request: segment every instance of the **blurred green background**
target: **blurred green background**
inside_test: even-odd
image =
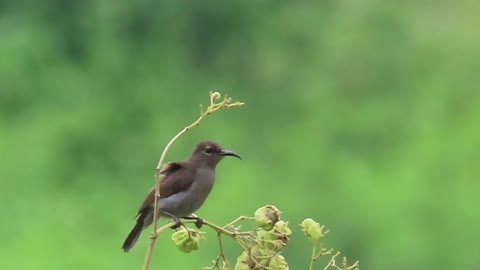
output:
[[[178,141],[166,160],[184,159],[199,140],[213,140],[242,155],[244,161],[224,160],[218,169],[216,187],[198,215],[221,225],[243,214],[252,214],[257,207],[273,203],[284,212],[283,218],[289,220],[295,235],[285,253],[291,269],[307,269],[311,248],[297,225],[306,217],[313,217],[331,230],[326,244],[342,251],[350,260],[360,260],[362,269],[477,269],[480,265],[479,155],[480,139],[480,39],[479,1],[384,1],[378,0],[270,1],[80,1],[50,0],[42,1],[0,1],[0,216],[0,265],[2,269],[139,269],[143,262],[149,235],[144,233],[134,249],[126,255],[119,248],[134,223],[134,214],[153,182],[154,169],[166,141],[198,116],[198,105],[208,103],[208,91],[218,90],[247,105],[215,114]],[[218,251],[214,232],[207,230],[207,239],[199,251],[186,255],[176,249],[166,234],[159,238],[151,269],[198,269],[211,263]],[[233,263],[240,250],[227,239],[227,250]]]

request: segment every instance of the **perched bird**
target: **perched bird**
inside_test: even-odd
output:
[[[172,218],[176,223],[174,228],[181,226],[180,218],[195,219],[197,227],[202,226],[202,218],[190,216],[202,206],[209,194],[214,184],[215,178],[215,169],[217,164],[221,161],[224,156],[232,156],[241,159],[239,155],[232,151],[226,150],[216,143],[208,141],[198,144],[188,159],[184,161],[174,162],[169,163],[161,172],[164,176],[160,183],[160,197],[158,200],[158,216]],[[124,242],[122,249],[127,252],[132,248],[140,235],[143,229],[147,227],[153,222],[154,212],[155,186],[153,187],[148,194],[140,208],[137,214],[136,224]]]

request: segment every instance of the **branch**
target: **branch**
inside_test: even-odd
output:
[[[246,269],[288,269],[288,264],[281,253],[288,243],[292,232],[288,227],[288,222],[281,220],[279,216],[270,216],[271,212],[265,211],[275,206],[268,205],[258,209],[255,213],[255,217],[241,216],[224,226],[220,226],[204,220],[203,223],[206,227],[210,227],[216,234],[219,247],[219,253],[215,260],[212,260],[213,266],[203,268],[204,270],[223,269],[221,270]],[[323,270],[359,270],[359,261],[349,265],[347,260],[344,256],[340,265],[337,264],[337,258],[341,253],[329,247],[329,249],[322,247],[321,239],[327,234],[328,230],[324,230],[324,226],[307,217],[302,223],[302,229],[306,235],[312,242],[312,251],[309,269],[313,270],[314,264],[317,259],[324,256],[328,256],[330,258]],[[203,232],[185,226],[172,235],[172,239],[177,247],[183,252],[188,253],[199,248],[199,241],[203,240]],[[242,253],[238,257],[234,269],[229,262],[224,250],[222,235],[229,237],[239,245],[242,249]],[[237,223],[247,220],[255,220],[256,225],[253,229],[246,231],[240,229],[241,225]],[[171,222],[157,229],[155,233],[158,235],[173,227],[177,223]],[[196,220],[186,219],[182,219],[182,224],[198,222]],[[269,223],[265,220],[275,221],[274,227],[266,227]],[[281,212],[277,209],[277,213]]]

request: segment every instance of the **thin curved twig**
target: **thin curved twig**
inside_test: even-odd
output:
[[[238,106],[245,105],[241,102],[232,102],[232,99],[227,97],[225,94],[223,100],[217,103],[216,100],[221,99],[221,94],[218,92],[210,92],[210,103],[206,110],[201,109],[201,114],[199,118],[191,124],[183,129],[176,135],[170,140],[164,149],[161,156],[156,168],[155,179],[156,180],[155,187],[154,208],[153,231],[150,240],[143,266],[143,270],[148,270],[149,264],[156,240],[158,236],[157,228],[158,210],[158,201],[160,197],[160,183],[163,177],[161,170],[163,164],[167,153],[175,141],[184,134],[191,129],[199,125],[202,120],[207,116],[221,109],[225,109]]]

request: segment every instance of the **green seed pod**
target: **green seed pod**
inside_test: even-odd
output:
[[[267,231],[272,229],[275,223],[279,220],[281,212],[274,206],[270,205],[266,205],[266,206],[260,208],[256,210],[255,215],[255,219],[257,226]]]
[[[237,257],[237,262],[235,266],[235,270],[240,269],[240,270],[247,269],[265,269],[271,257],[275,255],[269,251],[261,249],[258,245],[253,245],[249,251],[243,251],[239,257]]]
[[[277,236],[278,238],[276,239],[282,240],[282,242],[286,245],[292,233],[288,226],[288,222],[283,222],[285,221],[279,220],[275,225],[273,230]]]
[[[323,236],[323,230],[322,232],[323,227],[312,219],[308,218],[303,221],[301,225],[302,229],[305,234],[314,244],[318,243]]]
[[[238,270],[249,270],[251,269],[248,265],[247,263],[241,261],[237,261],[236,265],[235,263],[235,268],[233,269]]]
[[[253,268],[249,267],[253,264],[251,264],[251,260],[247,252],[243,251],[239,257],[237,258],[237,262],[235,266],[235,270],[249,270]]]
[[[259,245],[256,245],[252,247],[250,251],[251,259],[250,257],[251,263],[254,267],[251,268],[254,268],[257,266],[258,266],[257,263],[262,266],[267,266],[268,261],[270,253],[268,250],[266,250],[262,249]]]
[[[285,245],[283,238],[285,237],[280,234],[273,231],[273,230],[269,231],[259,230],[257,233],[258,242],[258,246],[263,250],[267,250],[272,251],[279,252],[284,248],[286,244]]]
[[[257,232],[258,244],[259,248],[262,249],[272,250],[274,247],[272,238],[272,234],[270,231],[260,230]]]
[[[175,232],[171,237],[177,247],[178,248],[183,252],[188,253],[190,252],[198,249],[200,240],[204,239],[203,234],[203,233],[189,228],[188,232],[185,228],[183,228],[178,231]]]
[[[282,255],[277,254],[277,255],[272,258],[268,266],[270,270],[289,270],[288,264],[287,263],[285,259]]]

